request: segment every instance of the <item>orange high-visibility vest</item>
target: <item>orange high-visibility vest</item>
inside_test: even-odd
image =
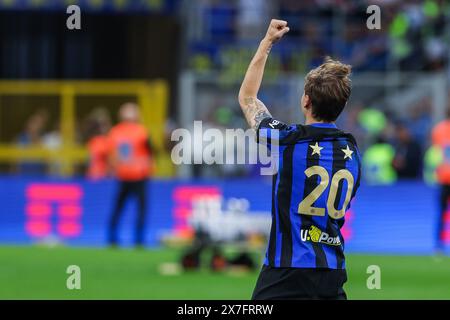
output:
[[[151,167],[151,153],[148,142],[149,138],[146,130],[144,126],[140,124],[131,122],[123,122],[113,127],[110,132],[108,137],[109,143],[109,152],[112,162],[113,170],[115,175],[119,180],[130,181],[135,181],[144,179],[149,176]]]
[[[450,120],[444,120],[436,125],[433,129],[432,134],[432,141],[433,145],[437,146],[442,149],[443,157],[443,162],[438,166],[436,171],[437,179],[440,184],[450,185]]]
[[[88,142],[87,146],[89,153],[89,165],[87,173],[88,178],[93,179],[101,179],[106,177],[108,172],[108,140],[107,136],[102,135],[98,135],[91,138]]]

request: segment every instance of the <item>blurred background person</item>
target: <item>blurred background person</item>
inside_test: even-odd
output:
[[[363,170],[366,182],[370,184],[377,185],[391,184],[396,182],[397,176],[395,169],[393,167],[393,162],[395,155],[395,150],[386,140],[381,134],[376,140],[375,143],[368,147],[363,155]]]
[[[396,153],[393,161],[393,165],[397,172],[398,178],[407,178],[411,179],[419,177],[421,175],[422,161],[422,152],[421,148],[419,144],[413,137],[409,129],[405,125],[400,123],[396,127],[396,134],[394,147]]]
[[[87,146],[89,154],[89,162],[87,170],[87,178],[94,180],[102,179],[108,176],[109,172],[108,159],[108,139],[107,135],[111,127],[111,120],[108,112],[103,108],[95,108],[88,117],[87,126],[87,131],[88,139]]]
[[[144,126],[139,123],[139,107],[133,103],[126,103],[120,107],[119,115],[120,123],[113,127],[108,135],[109,153],[109,157],[115,177],[119,183],[119,189],[115,199],[115,202],[109,226],[109,244],[114,247],[118,245],[118,238],[117,231],[119,222],[126,200],[131,197],[136,197],[138,202],[138,207],[135,234],[135,243],[136,247],[142,247],[144,244],[144,230],[147,207],[146,193],[147,180],[152,171],[152,161],[153,151],[147,131]]]
[[[58,155],[60,151],[63,144],[61,135],[59,123],[55,123],[50,131],[46,132],[42,137],[42,144],[44,148],[53,154],[53,160],[47,164],[47,174],[51,176],[57,176],[61,170],[61,162],[59,158],[58,160]]]
[[[436,173],[437,179],[440,186],[440,215],[438,221],[436,249],[439,252],[443,250],[445,241],[444,236],[444,218],[448,209],[450,197],[450,108],[448,108],[446,119],[437,124],[433,129],[432,134],[432,143],[442,151],[442,162],[437,168]]]
[[[25,126],[23,130],[19,135],[17,139],[17,144],[21,147],[38,147],[43,146],[43,141],[44,131],[48,121],[48,115],[44,110],[40,110],[30,116],[26,122]],[[16,168],[16,172],[23,175],[28,176],[44,176],[47,172],[47,167],[45,163],[40,161],[28,160],[24,160],[17,163]]]

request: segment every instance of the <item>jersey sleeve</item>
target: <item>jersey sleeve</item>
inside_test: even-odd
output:
[[[297,127],[295,125],[289,126],[281,121],[277,120],[273,118],[267,118],[262,120],[257,130],[257,139],[258,143],[269,145],[273,143],[277,143],[279,145],[286,143],[297,131]]]

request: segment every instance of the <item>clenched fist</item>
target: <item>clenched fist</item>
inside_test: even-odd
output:
[[[289,28],[287,25],[287,21],[272,19],[266,34],[265,38],[272,43],[274,43],[281,39],[289,30]]]

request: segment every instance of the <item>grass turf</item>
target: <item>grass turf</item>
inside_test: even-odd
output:
[[[258,273],[235,274],[231,273],[215,273],[205,270],[174,275],[162,275],[159,271],[159,267],[162,262],[177,262],[179,251],[166,249],[137,251],[129,249],[115,250],[108,249],[24,247],[7,247],[0,247],[0,299],[249,299]],[[348,255],[347,264],[349,280],[345,287],[349,299],[450,299],[450,257],[437,258],[428,256],[390,256]],[[69,265],[78,265],[81,269],[81,290],[67,290],[66,285],[67,276],[66,270]],[[369,265],[378,265],[381,269],[381,290],[368,290],[366,284],[368,275],[366,271]]]

